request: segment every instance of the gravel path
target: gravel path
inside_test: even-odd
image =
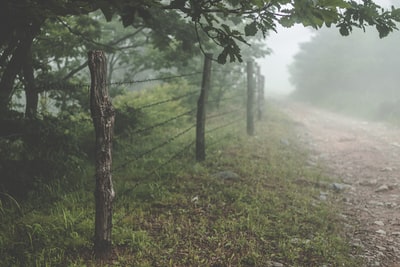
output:
[[[312,155],[309,162],[327,166],[328,174],[340,179],[342,183],[348,185],[343,193],[344,208],[343,215],[345,222],[346,232],[352,241],[355,253],[364,258],[367,266],[379,266],[400,267],[400,150],[400,129],[382,123],[368,122],[353,119],[296,103],[282,105],[283,111],[291,117],[296,123],[299,139],[310,148]]]

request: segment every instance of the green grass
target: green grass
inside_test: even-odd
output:
[[[9,196],[0,197],[0,266],[269,266],[270,262],[279,262],[289,266],[362,266],[361,261],[350,257],[350,248],[341,231],[342,227],[338,214],[340,208],[333,202],[318,200],[319,190],[310,185],[326,180],[321,171],[306,166],[307,152],[296,141],[296,135],[293,131],[291,121],[269,106],[266,118],[256,123],[256,136],[249,137],[245,135],[245,122],[213,132],[208,138],[207,158],[205,162],[197,163],[193,160],[193,151],[189,151],[179,159],[148,175],[142,170],[136,172],[134,168],[126,168],[117,172],[114,176],[117,198],[114,206],[113,257],[107,262],[101,263],[94,261],[91,248],[94,224],[94,205],[92,171],[83,179],[83,183],[72,190],[55,184],[43,189],[44,194],[32,194],[30,201],[18,201]],[[214,175],[221,171],[232,171],[239,175],[239,179],[223,179]],[[154,157],[142,162],[145,168],[152,169],[155,163],[164,161]],[[283,144],[282,139],[289,140],[289,145]]]

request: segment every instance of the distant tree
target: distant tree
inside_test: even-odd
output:
[[[394,103],[400,99],[400,93],[398,89],[400,81],[396,68],[400,63],[400,58],[394,55],[400,53],[399,43],[400,39],[399,35],[392,35],[381,41],[372,31],[356,31],[350,37],[340,38],[338,33],[329,29],[316,32],[315,36],[308,42],[301,45],[301,50],[295,57],[295,61],[290,67],[291,81],[296,89],[293,93],[293,97],[329,108],[350,113],[354,115],[373,116],[377,115],[383,104]]]

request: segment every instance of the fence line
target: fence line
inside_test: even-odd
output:
[[[182,95],[173,97],[168,99],[155,102],[154,103],[146,104],[137,108],[137,110],[141,110],[147,108],[159,105],[170,102],[179,100],[192,95],[198,94],[198,92],[192,92]]]
[[[238,95],[230,97],[229,97],[218,99],[209,100],[208,103],[214,103],[218,102],[222,103],[228,100],[236,99],[244,97],[244,95]]]
[[[155,124],[150,126],[146,128],[140,129],[137,130],[132,132],[131,134],[134,135],[151,130],[162,126],[167,124],[167,123],[177,119],[188,115],[193,114],[196,109],[192,109],[192,110],[187,111],[176,116]]]
[[[218,126],[209,130],[206,131],[206,133],[214,132],[215,131],[219,129],[224,128],[231,125],[243,120],[244,119],[240,118],[238,119],[237,119],[227,123],[220,126]]]
[[[233,109],[235,110],[231,110],[224,112],[208,116],[207,119],[210,119],[208,120],[224,116],[228,114],[236,113],[242,110],[243,109]]]
[[[167,165],[175,159],[185,151],[189,149],[189,148],[195,144],[195,141],[193,141],[191,142],[175,153],[167,160],[163,163],[161,164],[157,167],[152,170],[146,177],[147,178],[148,178],[150,174],[154,173],[155,171],[160,169]]]
[[[196,124],[193,124],[188,127],[180,131],[171,137],[157,144],[146,150],[139,153],[135,152],[131,154],[126,154],[127,157],[117,166],[111,169],[111,173],[114,174],[126,168],[136,161],[176,141],[195,128]],[[120,193],[123,195],[133,191],[142,181],[147,179],[159,170],[170,164],[194,146],[196,139],[189,142],[179,141],[187,144],[185,145],[167,158],[162,160],[159,164],[150,170],[145,172],[138,182]],[[181,78],[194,77],[204,72],[193,72],[184,74],[139,80],[123,81],[114,82],[105,84],[107,86],[113,86],[128,85],[158,81],[169,81]],[[197,108],[194,108],[190,110],[169,118],[145,128],[140,129],[130,132],[132,136],[161,127],[162,127],[175,120],[194,114]],[[135,108],[135,110],[143,110],[155,107],[169,102],[181,100],[181,99],[199,94],[199,92],[195,91],[150,103]],[[54,83],[38,87],[44,90],[49,89],[55,90],[61,88],[69,90],[73,90],[87,88],[89,92],[90,85],[82,83],[74,85],[59,83]],[[206,130],[204,134],[209,134],[219,130],[236,124],[244,120],[244,116]],[[228,117],[227,115],[234,114],[246,110],[244,109],[235,109],[224,111],[217,114],[211,114],[206,118],[215,122],[220,122],[213,119]],[[240,97],[244,98],[246,94],[205,101],[209,103],[216,102],[226,102]],[[240,71],[234,71],[212,70],[211,73],[239,73],[245,75],[245,73]],[[132,210],[127,210],[114,224],[119,224],[129,214],[131,214]],[[99,118],[95,115],[90,118],[82,118],[75,121],[87,121]],[[200,87],[200,81],[189,80],[187,84],[191,85],[198,84]],[[7,138],[18,137],[18,133],[5,136],[0,136],[0,138]],[[210,144],[215,144],[228,135],[222,136]],[[262,95],[262,91],[256,91],[255,95]],[[251,111],[253,112],[258,109],[252,106]],[[109,230],[111,225],[105,229]]]
[[[177,75],[162,77],[145,79],[141,80],[136,80],[126,81],[114,82],[107,84],[110,85],[123,85],[128,84],[143,83],[157,81],[162,81],[167,80],[176,79],[184,77],[194,76],[197,75],[202,74],[202,72],[192,72],[194,73],[189,73],[185,74]]]
[[[211,141],[212,142],[208,142],[208,146],[212,146],[217,143],[224,139],[229,135],[233,133],[234,133],[238,132],[238,128],[237,127],[236,131],[233,131],[226,134],[216,139]],[[234,125],[240,122],[242,120],[238,120],[235,122],[230,123],[232,124],[226,125],[224,126],[226,127],[230,127],[228,126]]]
[[[113,172],[124,168],[134,161],[143,157],[146,155],[147,155],[168,144],[174,141],[181,136],[188,132],[195,127],[195,124],[194,124],[189,127],[170,138],[163,142],[157,145],[146,151],[134,156],[133,158],[129,160],[117,167],[113,169]]]

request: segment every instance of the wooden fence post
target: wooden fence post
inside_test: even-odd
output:
[[[208,98],[208,92],[210,88],[211,70],[211,62],[213,54],[207,53],[206,52],[204,60],[203,72],[201,90],[197,105],[197,111],[196,134],[196,161],[205,161],[205,132],[206,110],[206,106]]]
[[[90,102],[90,108],[95,130],[96,137],[95,146],[95,176],[96,180],[95,197],[95,204],[96,208],[95,217],[95,226],[94,247],[95,257],[98,259],[107,259],[111,254],[112,206],[115,195],[113,187],[111,170],[112,162],[112,143],[114,122],[115,112],[109,96],[107,84],[107,67],[106,58],[103,51],[90,51],[88,54],[88,61],[91,77]]]
[[[247,64],[247,134],[251,136],[254,135],[254,93],[255,89],[254,68],[254,61],[248,61]]]
[[[257,119],[260,120],[262,119],[264,104],[264,77],[265,76],[261,75],[261,70],[260,66],[257,66]]]
[[[265,97],[264,93],[265,83],[265,77],[266,76],[262,75],[260,77],[260,86],[259,90],[261,103],[261,117],[263,116],[265,105],[264,107],[265,103]]]

